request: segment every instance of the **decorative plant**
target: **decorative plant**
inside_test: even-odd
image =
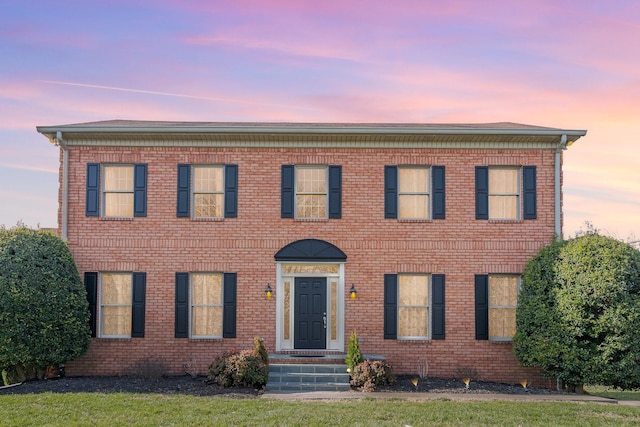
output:
[[[349,338],[348,348],[346,357],[345,362],[347,366],[347,372],[353,373],[355,366],[363,362],[363,357],[360,350],[357,333],[354,329]]]
[[[352,380],[351,378],[350,384],[364,392],[369,392],[374,391],[377,386],[393,384],[394,379],[391,366],[387,363],[383,361],[376,361],[366,360],[355,366],[351,374]]]
[[[263,364],[264,363],[267,367],[269,363],[268,358],[268,354],[266,348],[265,348],[263,339],[259,337],[254,337],[253,343],[254,353],[255,356],[262,360]]]

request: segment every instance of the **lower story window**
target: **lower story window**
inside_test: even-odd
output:
[[[402,274],[398,276],[398,338],[428,338],[429,334],[429,275],[410,275]]]
[[[192,273],[191,278],[191,336],[195,338],[213,338],[222,337],[223,333],[223,297],[222,274],[218,273]]]
[[[129,337],[131,333],[132,321],[132,273],[102,273],[101,280],[100,329],[102,337]]]
[[[489,339],[500,340],[510,340],[515,335],[516,329],[516,313],[520,280],[519,275],[489,275],[489,296],[488,300],[489,322]]]

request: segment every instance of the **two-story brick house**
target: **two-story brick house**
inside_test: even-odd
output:
[[[94,339],[87,354],[67,365],[68,375],[120,375],[144,359],[161,360],[173,373],[181,373],[185,363],[195,364],[202,373],[217,354],[251,347],[253,336],[262,336],[270,353],[344,354],[349,333],[357,330],[363,352],[385,356],[397,373],[415,373],[426,360],[431,376],[453,377],[458,368],[475,368],[483,380],[518,382],[523,376],[534,380],[537,371],[520,368],[511,347],[520,277],[527,261],[562,230],[562,151],[587,132],[506,123],[445,125],[401,124],[206,123],[109,121],[37,128],[60,149],[59,233],[67,240],[86,285],[91,308]]]

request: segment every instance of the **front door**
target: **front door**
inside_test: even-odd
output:
[[[326,349],[327,310],[326,307],[327,293],[326,278],[295,278],[294,329],[294,349]]]

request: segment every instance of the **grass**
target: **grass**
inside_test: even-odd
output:
[[[150,426],[201,426],[205,425],[228,426],[378,426],[473,425],[539,425],[570,426],[609,425],[613,426],[640,425],[640,408],[605,404],[542,402],[511,402],[495,401],[459,402],[443,400],[416,402],[401,400],[285,401],[262,399],[236,399],[184,396],[180,395],[74,393],[62,394],[45,393],[41,394],[0,396],[0,426]]]
[[[605,386],[592,386],[585,386],[584,388],[585,392],[591,395],[598,396],[620,400],[629,400],[640,401],[640,390],[625,391],[618,389]]]

